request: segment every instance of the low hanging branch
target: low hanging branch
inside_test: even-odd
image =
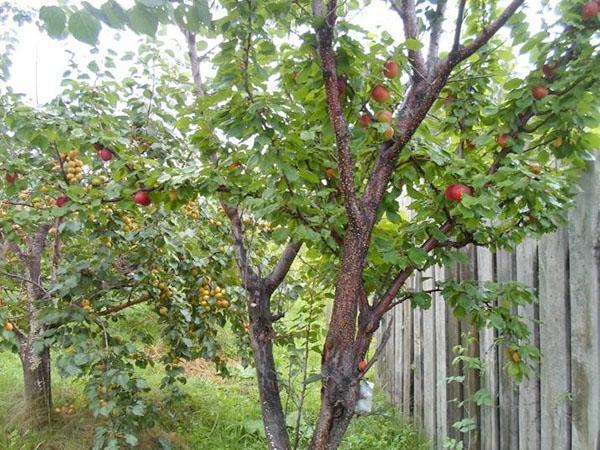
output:
[[[10,278],[14,280],[19,281],[26,283],[32,284],[34,286],[38,289],[44,292],[46,296],[49,296],[49,294],[42,285],[37,282],[34,281],[27,277],[23,277],[23,276],[7,272],[1,271],[0,270],[0,275]]]
[[[98,312],[94,315],[99,316],[105,316],[114,314],[135,305],[141,304],[150,300],[152,296],[145,294],[138,298],[124,303],[119,305],[114,306]]]
[[[287,245],[277,264],[269,275],[265,278],[265,284],[269,292],[273,292],[283,281],[290,269],[302,245],[301,243],[290,241]]]

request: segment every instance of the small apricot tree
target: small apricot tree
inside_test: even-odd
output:
[[[39,424],[47,424],[52,418],[51,349],[61,348],[56,363],[61,374],[87,380],[86,394],[94,415],[104,418],[95,436],[98,448],[112,448],[121,443],[135,444],[137,430],[152,422],[151,408],[142,397],[149,387],[134,369],[155,363],[142,348],[160,340],[164,345],[165,386],[185,380],[182,361],[201,357],[215,361],[219,369],[225,370],[218,351],[217,330],[228,322],[241,333],[244,322],[227,249],[215,246],[223,234],[222,219],[215,206],[199,197],[178,162],[189,156],[180,134],[172,132],[169,108],[185,101],[172,94],[169,85],[177,74],[165,59],[121,82],[90,64],[87,71],[72,66],[73,78],[65,79],[63,92],[47,106],[31,107],[19,96],[7,91],[0,94],[0,150],[2,179],[0,183],[0,301],[0,349],[14,350],[21,359],[29,416]],[[154,314],[161,333],[147,332],[124,336],[121,324],[133,309],[139,314]],[[155,62],[160,51],[156,46],[141,46],[134,61]],[[90,71],[95,72],[96,82],[89,84]]]

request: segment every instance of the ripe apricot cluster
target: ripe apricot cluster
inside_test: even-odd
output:
[[[80,182],[82,178],[83,166],[83,161],[79,159],[79,152],[77,149],[73,149],[66,154],[67,155],[62,155],[64,160],[66,161],[66,177],[68,182],[72,183],[76,183]]]
[[[227,298],[225,289],[221,287],[217,286],[211,286],[210,282],[206,281],[199,287],[198,292],[198,297],[199,303],[205,310],[210,311],[213,304],[220,308],[227,308],[231,305]]]
[[[184,207],[184,213],[189,217],[192,219],[197,220],[200,218],[200,212],[197,203],[194,201],[189,201]]]
[[[393,113],[387,109],[379,109],[375,115],[375,119],[378,123],[387,124],[387,126],[383,131],[383,135],[386,140],[391,140],[394,135],[394,129],[392,125],[393,119]],[[377,84],[372,87],[370,94],[371,99],[377,103],[387,103],[391,98],[390,92],[386,86],[382,84]],[[394,61],[390,59],[385,62],[383,69],[383,74],[386,78],[391,79],[398,77],[400,72],[400,66]],[[373,120],[373,117],[370,112],[365,112],[358,118],[358,126],[362,128],[368,128]]]
[[[159,289],[160,291],[160,300],[163,301],[170,299],[172,296],[172,291],[169,285],[163,281],[162,281],[160,277],[160,273],[158,269],[152,269],[150,275],[150,285]]]
[[[37,209],[41,209],[45,207],[46,206],[51,206],[56,202],[49,196],[44,196],[44,198],[38,197],[34,197],[32,200],[32,204],[33,208]]]
[[[122,219],[124,224],[125,229],[130,232],[134,231],[138,229],[138,226],[134,219],[131,218],[125,215]]]
[[[223,225],[222,221],[214,219],[209,219],[209,224],[215,226],[219,227]]]
[[[106,176],[102,175],[100,176],[96,176],[91,179],[91,185],[95,187],[101,186],[101,185],[105,184],[108,180],[108,178]]]
[[[59,408],[55,408],[55,412],[59,414],[61,413],[67,415],[71,415],[75,414],[75,406],[72,404],[67,404]]]
[[[28,200],[30,196],[30,191],[27,189],[25,189],[19,192],[18,197],[19,199],[24,201]]]

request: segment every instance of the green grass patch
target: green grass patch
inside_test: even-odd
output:
[[[194,450],[198,449],[223,450],[265,449],[259,405],[252,369],[235,369],[232,376],[224,379],[217,376],[208,362],[192,367],[188,383],[183,387],[189,395],[170,409],[164,404],[158,385],[162,376],[160,367],[145,370],[144,374],[153,388],[149,398],[158,410],[159,421],[153,429],[145,432],[140,438],[139,448],[145,450],[160,449],[159,439],[167,439],[173,442],[176,448]],[[96,421],[87,410],[81,381],[62,378],[54,373],[53,383],[55,407],[61,410],[52,414],[52,426],[38,432],[28,425],[22,394],[22,379],[20,363],[16,356],[0,352],[0,450],[82,450],[91,448]],[[375,415],[357,418],[353,421],[341,447],[344,450],[414,450],[426,448],[422,439],[412,425],[406,423],[391,409],[379,393],[375,400]],[[310,394],[307,398],[306,410],[309,422],[315,419],[318,409],[318,383],[314,383]],[[308,435],[299,446],[306,449]],[[288,403],[289,409],[295,408]]]

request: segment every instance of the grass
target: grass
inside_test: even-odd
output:
[[[217,376],[209,364],[199,361],[189,365],[189,381],[184,387],[189,396],[177,404],[174,410],[168,411],[161,404],[157,387],[162,376],[158,368],[146,370],[144,374],[153,388],[153,399],[159,410],[160,420],[154,429],[146,431],[140,438],[140,449],[147,450],[159,448],[158,440],[161,436],[170,438],[177,448],[193,450],[224,450],[265,449],[258,398],[252,370],[237,368],[231,378],[223,379]],[[42,431],[35,431],[27,425],[27,416],[22,399],[22,379],[19,360],[16,356],[0,352],[0,450],[80,450],[92,448],[95,421],[86,409],[82,391],[83,383],[54,375],[53,384],[55,408],[73,404],[73,410],[54,413],[52,426]],[[376,414],[354,419],[340,449],[346,450],[415,450],[428,448],[413,426],[401,420],[378,393],[375,400]],[[314,383],[313,392],[308,397],[306,406],[310,423],[316,416],[318,405],[318,383]],[[302,440],[299,448],[306,448],[306,440]]]

